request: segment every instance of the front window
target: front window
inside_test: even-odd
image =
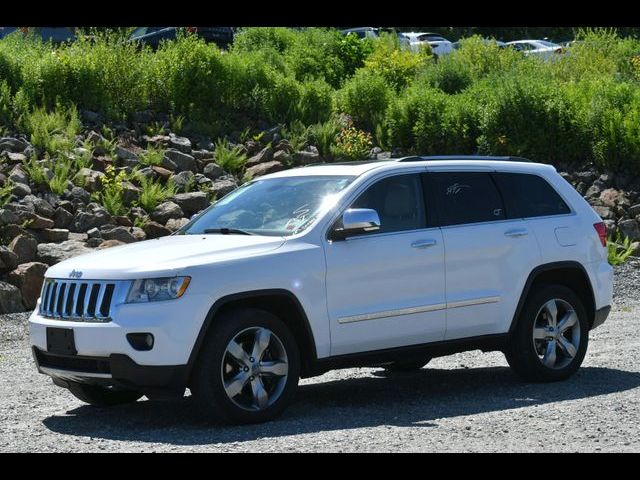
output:
[[[240,233],[274,236],[288,236],[301,232],[336,202],[340,194],[355,178],[351,176],[299,176],[255,180],[235,190],[218,201],[180,230],[178,234]]]

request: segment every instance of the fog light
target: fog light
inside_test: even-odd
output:
[[[131,345],[135,350],[142,351],[147,351],[152,349],[154,344],[154,336],[150,333],[130,333],[126,335],[127,339]]]

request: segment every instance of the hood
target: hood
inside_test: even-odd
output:
[[[179,275],[189,267],[208,264],[253,256],[277,249],[285,243],[285,237],[210,234],[212,235],[177,235],[120,246],[94,252],[69,259],[50,267],[46,274],[47,278],[58,278],[67,279],[72,270],[82,273],[82,279],[106,279],[110,280],[142,278],[150,276],[165,276]]]

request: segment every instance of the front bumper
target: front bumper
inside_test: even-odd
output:
[[[126,355],[118,354],[113,354],[107,357],[96,357],[77,355],[64,355],[52,354],[41,350],[37,347],[32,347],[33,356],[39,372],[51,376],[56,386],[67,387],[69,382],[75,382],[117,387],[139,391],[151,397],[167,397],[182,396],[187,383],[188,375],[187,365],[165,366],[149,366],[139,365]]]

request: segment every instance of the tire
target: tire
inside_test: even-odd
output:
[[[277,317],[269,312],[252,308],[241,308],[222,313],[210,328],[195,367],[190,386],[196,405],[206,418],[227,423],[243,424],[264,422],[278,417],[290,402],[297,388],[300,372],[300,357],[297,342],[287,326]]]
[[[97,385],[85,384],[74,382],[70,382],[68,386],[69,391],[78,399],[86,403],[99,407],[107,407],[137,402],[136,401],[144,395],[136,391],[124,390],[117,390]]]
[[[526,381],[539,382],[552,382],[566,379],[575,373],[580,366],[587,352],[589,326],[585,307],[579,297],[570,289],[561,285],[544,285],[531,292],[525,303],[508,347],[504,352],[508,363],[515,373]],[[556,328],[549,331],[553,310],[552,304],[556,307]],[[574,325],[561,332],[565,320],[564,327],[570,324]]]
[[[413,360],[397,361],[381,366],[386,370],[392,372],[414,372],[419,370],[430,362],[431,358],[430,357],[417,360]]]

